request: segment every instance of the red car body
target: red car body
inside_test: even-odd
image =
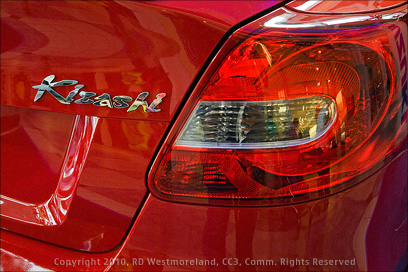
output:
[[[406,86],[407,64],[407,4],[402,1],[327,1],[312,5],[305,1],[278,1],[1,1],[1,266],[3,271],[15,270],[96,271],[194,270],[267,271],[402,271],[407,266],[407,90]],[[402,101],[393,113],[401,119],[393,150],[367,172],[352,178],[353,184],[335,191],[321,190],[312,198],[292,203],[226,204],[210,200],[205,203],[197,203],[171,196],[162,197],[151,188],[152,171],[160,166],[158,160],[170,145],[170,136],[193,96],[228,54],[230,48],[225,48],[234,32],[263,17],[283,9],[298,14],[300,25],[310,16],[317,22],[332,18],[367,17],[366,21],[384,23],[380,17],[394,13],[395,24],[387,32],[395,44],[391,51],[396,67],[391,77],[395,82],[397,98]],[[42,84],[53,86],[65,99],[73,88],[67,85],[82,84],[80,89],[98,96],[106,94],[114,99],[103,107],[61,101],[49,93],[40,93]],[[134,99],[147,92],[146,104],[131,112],[119,107],[125,105],[119,97],[129,96]],[[360,153],[362,160],[371,160],[371,152]],[[382,144],[378,143],[371,148],[383,149]],[[75,92],[77,101],[85,97]]]

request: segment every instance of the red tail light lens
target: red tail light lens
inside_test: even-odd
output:
[[[173,131],[169,148],[162,150],[161,160],[157,161],[149,181],[151,190],[161,198],[204,203],[210,200],[260,200],[275,203],[299,201],[346,188],[358,182],[358,177],[367,174],[405,141],[400,135],[406,131],[407,121],[401,123],[404,107],[398,108],[404,96],[403,87],[399,79],[401,75],[395,62],[397,58],[391,29],[397,19],[406,16],[402,9],[387,11],[375,20],[355,15],[347,19],[327,16],[318,17],[322,22],[338,20],[336,26],[323,23],[324,27],[312,25],[317,15],[295,14],[282,8],[237,32],[231,41],[256,25],[262,27],[253,31],[232,48],[212,75],[202,90],[197,89]],[[294,32],[296,22],[302,22]]]

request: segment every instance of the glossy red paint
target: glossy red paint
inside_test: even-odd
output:
[[[387,167],[351,189],[341,193],[315,201],[290,206],[262,208],[240,208],[193,206],[163,202],[150,197],[140,215],[139,220],[133,231],[136,235],[132,235],[128,243],[133,246],[131,250],[123,250],[118,258],[132,259],[132,257],[164,259],[179,259],[179,255],[186,259],[216,259],[219,267],[204,267],[210,270],[225,270],[226,266],[222,264],[223,258],[238,259],[241,266],[229,265],[228,269],[235,271],[261,270],[266,271],[277,270],[290,271],[305,270],[364,271],[373,267],[378,269],[376,256],[378,248],[387,240],[390,246],[381,250],[383,271],[389,271],[396,267],[406,246],[406,199],[407,177],[406,173],[396,178],[388,174],[407,164],[407,151]],[[313,265],[313,258],[324,260],[336,259],[351,260],[355,259],[355,265],[346,266],[336,265]],[[389,224],[380,226],[378,222],[372,222],[370,218],[379,216],[386,211],[392,214]],[[389,195],[401,200],[392,208],[379,200]],[[276,265],[251,265],[251,260],[274,260]],[[309,263],[291,265],[285,260],[308,260]],[[187,270],[202,270],[203,267],[192,266],[176,267]],[[370,242],[366,244],[367,229],[369,229]],[[172,213],[172,217],[162,217],[158,215]],[[171,269],[171,266],[164,266],[163,270]],[[165,230],[161,229],[162,224],[166,226]],[[380,234],[374,228],[380,228]],[[281,258],[285,259],[283,265]],[[145,266],[140,271],[149,267]]]
[[[209,53],[217,41],[217,29],[211,28],[211,23],[205,24],[193,18],[144,5],[132,5],[132,3],[87,1],[72,2],[52,1],[46,4],[38,2],[2,2],[3,14],[13,14],[14,16],[3,16],[2,21],[15,30],[16,35],[23,33],[24,37],[22,44],[2,54],[3,71],[2,88],[2,104],[41,110],[89,115],[156,120],[168,120],[180,102],[190,82],[205,60],[205,56],[190,60],[184,50],[183,39],[190,40],[188,31],[182,33],[188,37],[183,38],[175,31],[177,22],[187,21],[191,24],[204,29],[207,27],[211,35],[206,43],[198,43],[204,47],[199,49]],[[117,95],[128,95],[136,98],[140,92],[151,92],[148,101],[159,92],[169,93],[161,107],[162,111],[158,114],[149,115],[140,110],[128,114],[125,109],[120,109],[77,104],[63,105],[47,93],[38,101],[34,102],[36,91],[30,87],[40,84],[44,78],[51,74],[56,74],[56,80],[73,79],[84,85],[83,91],[109,94],[113,97]],[[20,81],[25,87],[19,97],[16,92],[11,92]],[[72,87],[60,87],[55,90],[66,96]],[[171,60],[172,64],[171,68],[165,65]],[[218,31],[218,39],[224,32]],[[134,9],[129,9],[128,4]]]
[[[259,1],[238,12],[232,12],[242,6],[238,1],[219,8],[220,16],[214,17],[205,3],[171,3],[167,1],[150,3],[127,1],[46,1],[37,2],[1,1],[2,16],[2,35],[1,80],[2,127],[9,129],[19,128],[11,134],[2,133],[2,228],[59,245],[83,251],[106,251],[118,246],[127,233],[137,209],[146,193],[145,178],[149,163],[175,111],[179,106],[193,80],[220,39],[231,26],[276,3]],[[159,92],[167,94],[157,108],[160,112],[146,113],[140,108],[129,113],[124,109],[75,104],[62,104],[47,91],[36,103],[34,98],[38,90],[31,87],[41,84],[43,79],[52,74],[57,75],[54,81],[73,80],[86,86],[80,91],[107,93],[111,96],[126,95],[136,98],[142,92],[150,92],[146,100],[150,104]],[[62,86],[53,88],[63,96],[67,96],[74,86]]]
[[[20,108],[6,106],[2,105],[1,110],[1,159],[2,163],[1,180],[1,191],[2,195],[15,199],[17,201],[38,204],[46,202],[54,192],[58,184],[58,176],[57,174],[62,166],[66,149],[70,139],[69,138],[74,122],[74,116],[68,115],[60,115],[55,113],[33,112],[29,110]],[[32,192],[39,188],[44,188],[34,195]],[[9,180],[13,182],[4,182]]]
[[[64,197],[65,202],[56,202],[57,214],[51,213],[56,222],[47,224],[42,221],[46,219],[47,213],[38,215],[34,214],[36,221],[19,218],[3,218],[1,223],[3,228],[60,245],[86,251],[105,251],[116,247],[126,234],[135,213],[146,192],[146,188],[143,179],[151,157],[158,144],[156,136],[163,135],[167,124],[159,122],[147,122],[123,119],[100,119],[94,127],[93,138],[86,159],[81,157],[80,151],[88,144],[86,139],[80,138],[79,146],[75,146],[75,138],[69,143],[75,147],[68,148],[80,153],[74,155],[73,160],[77,159],[76,164],[79,168],[82,160],[85,164],[79,177],[66,183],[61,179],[51,199]],[[75,191],[70,190],[69,201],[65,199],[67,192],[65,190],[67,185],[77,187]],[[5,212],[13,213],[14,205],[9,211],[5,205]],[[6,184],[13,180],[3,180],[1,184]],[[57,217],[65,210],[64,218]],[[28,221],[37,225],[25,224],[24,221]],[[68,178],[60,173],[61,178]],[[35,211],[33,206],[31,214]],[[78,117],[79,123],[82,117]],[[10,204],[5,201],[4,205]]]
[[[323,14],[351,14],[356,13],[377,12],[392,8],[394,8],[403,4],[403,1],[393,0],[385,0],[363,1],[353,1],[353,3],[348,3],[344,1],[325,1],[321,0],[313,1],[302,0],[298,1],[294,1],[286,5],[288,7],[298,11],[310,13]]]
[[[0,234],[1,266],[2,271],[45,270],[68,271],[224,270],[235,271],[262,270],[305,271],[309,270],[358,271],[394,271],[398,265],[406,267],[407,225],[407,148],[404,136],[395,139],[395,145],[402,147],[362,182],[344,191],[328,196],[323,191],[317,200],[283,206],[269,207],[232,207],[204,206],[161,201],[150,194],[146,186],[147,173],[162,139],[168,136],[169,125],[195,78],[220,39],[233,25],[277,3],[264,1],[245,3],[238,1],[205,2],[201,1],[1,1],[1,38],[2,170],[1,193],[14,200],[2,204],[30,204],[11,207],[7,211],[14,219],[2,217]],[[37,102],[33,102],[36,91],[32,87],[53,73],[57,80],[70,79],[85,85],[86,90],[102,94],[136,96],[143,91],[150,92],[148,99],[150,104],[157,93],[166,92],[159,113],[145,113],[140,109],[128,114],[126,110],[89,105],[63,104],[47,93]],[[14,190],[17,177],[8,171],[30,172],[37,166],[38,177],[32,177],[32,189]],[[315,265],[314,260],[349,260],[353,264]],[[403,101],[393,114],[401,118],[408,108]],[[194,263],[204,259],[214,260],[219,266],[205,266]],[[29,214],[36,207],[45,207],[49,214]],[[188,260],[182,265],[166,265],[166,260]],[[397,35],[394,51],[407,39]],[[65,97],[70,90],[70,86],[58,88]],[[407,21],[400,21],[398,26],[404,34]],[[15,149],[24,165],[15,158],[10,159]],[[54,218],[55,224],[47,225],[43,218]],[[397,82],[404,96],[404,81]],[[404,69],[399,69],[398,79],[404,78]],[[406,122],[400,133],[406,135]],[[299,16],[299,23],[308,15]],[[326,20],[330,15],[324,15],[320,20]],[[26,216],[18,209],[23,206]],[[206,73],[214,71],[213,64]],[[17,135],[3,142],[9,135]],[[362,156],[369,160],[369,152]],[[222,59],[225,50],[217,56]],[[206,82],[198,82],[198,88]]]
[[[5,270],[20,270],[29,264],[53,270],[65,270],[66,266],[58,265],[61,260],[93,260],[102,263],[118,254],[113,266],[93,265],[87,268],[83,266],[67,267],[71,270],[83,270],[90,271],[108,269],[112,271],[165,271],[169,270],[188,271],[214,270],[245,271],[255,270],[260,271],[330,271],[393,271],[398,264],[406,247],[407,231],[406,214],[407,188],[407,174],[401,175],[395,172],[408,164],[408,153],[404,152],[385,167],[361,183],[346,191],[314,201],[288,206],[263,208],[214,207],[168,203],[149,196],[122,249],[103,254],[89,254],[67,250],[13,234],[5,231],[1,231],[2,264]],[[219,266],[182,265],[176,266],[158,264],[149,266],[148,261],[177,260],[214,260]],[[314,265],[313,261],[340,259],[353,261],[354,265]],[[15,259],[12,254],[29,260],[20,264],[5,263],[3,260]],[[276,265],[259,265],[262,260],[273,260]],[[29,244],[36,248],[36,253],[22,245]],[[384,214],[387,214],[387,224],[383,223]],[[258,265],[250,265],[258,260]],[[237,260],[240,265],[233,265]]]
[[[27,123],[27,110],[21,110],[24,114],[16,115],[21,119],[22,127],[17,126],[17,131],[13,132],[2,134],[2,146],[6,150],[2,150],[2,159],[7,162],[7,169],[2,171],[2,180],[24,182],[22,185],[8,182],[2,182],[2,215],[23,222],[45,226],[61,225],[65,220],[81,174],[97,124],[97,117],[77,116],[72,129],[72,122],[68,122],[68,128],[72,133],[68,148],[64,145],[59,148],[58,157],[51,157],[54,152],[48,138],[44,143],[44,135],[58,135],[59,132],[43,130],[42,138],[28,135],[26,133],[33,133],[33,128],[26,127],[34,124],[29,121]],[[47,113],[45,123],[55,130],[61,124],[65,125],[60,115],[56,116],[58,120],[50,118]],[[54,139],[53,144],[66,143],[68,139]],[[57,158],[57,164],[52,168],[47,166],[47,161],[54,162]],[[48,147],[48,150],[36,152],[36,146],[43,147]],[[45,188],[38,194],[32,194],[39,188]],[[60,133],[62,137],[68,135],[67,130]],[[20,173],[25,173],[29,178],[22,178]],[[20,157],[29,160],[21,163]],[[57,181],[57,173],[60,168],[61,172]],[[41,119],[41,115],[33,115],[37,119]],[[31,140],[36,141],[37,145],[33,146]],[[48,155],[48,160],[41,158]],[[66,148],[68,152],[63,156]],[[39,175],[32,175],[38,171]],[[65,162],[60,163],[63,157]],[[13,159],[18,161],[8,162]],[[64,116],[68,119],[72,116]],[[6,176],[10,173],[14,176]],[[16,108],[5,108],[9,110]],[[53,120],[54,124],[48,121]],[[39,143],[42,139],[43,143]]]
[[[215,20],[209,11],[197,11],[201,16],[175,8],[165,1],[151,4],[128,1],[63,1],[35,2],[5,1],[1,3],[2,13],[2,25],[7,31],[8,39],[2,39],[2,48],[10,49],[2,53],[1,103],[5,105],[57,112],[103,117],[115,117],[148,120],[170,120],[197,73],[223,35],[232,25],[265,8],[266,3],[262,1],[231,17],[226,13]],[[75,104],[65,105],[60,103],[47,92],[40,100],[34,102],[36,91],[30,87],[40,84],[44,78],[52,74],[56,75],[56,80],[74,79],[85,86],[81,91],[94,92],[98,94],[108,93],[112,97],[119,95],[126,95],[135,98],[142,92],[150,92],[146,100],[151,103],[158,93],[168,94],[160,105],[161,113],[147,114],[140,109],[129,113],[124,109]],[[54,88],[65,97],[72,90],[72,86]],[[189,12],[202,5],[186,2],[177,6],[185,6]],[[238,1],[231,7],[238,7]]]
[[[114,259],[119,251],[119,249],[103,254],[89,254],[71,250],[32,239],[3,230],[1,230],[1,236],[0,240],[1,246],[1,266],[3,271],[45,271],[49,270],[53,271],[57,271],[61,270],[66,271],[103,271],[110,266],[105,264],[109,260]],[[66,265],[66,263],[62,264],[65,260],[76,261],[75,265]],[[84,263],[79,263],[81,261]],[[87,265],[88,263],[92,265]]]

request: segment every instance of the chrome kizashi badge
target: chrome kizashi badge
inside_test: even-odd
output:
[[[132,97],[123,95],[115,96],[113,98],[107,93],[97,96],[96,92],[91,92],[79,91],[85,86],[79,83],[75,80],[62,80],[54,83],[55,75],[49,75],[44,79],[40,85],[33,86],[31,87],[38,90],[34,100],[36,103],[43,95],[47,91],[58,100],[61,104],[70,104],[73,102],[77,104],[92,104],[98,106],[106,106],[110,108],[128,108],[127,112],[134,111],[141,105],[145,113],[146,112],[158,112],[162,109],[155,109],[166,95],[166,93],[159,93],[150,105],[145,100],[149,94],[148,92],[144,92],[140,93],[133,103],[129,106],[130,102],[134,100]],[[67,97],[64,97],[53,89],[53,88],[61,86],[69,86],[71,85],[75,85],[73,90],[69,93]],[[78,94],[81,98],[75,100],[74,97]]]

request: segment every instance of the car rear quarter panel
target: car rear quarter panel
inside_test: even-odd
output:
[[[406,169],[408,155],[405,151],[363,182],[343,192],[314,201],[279,207],[212,207],[171,203],[158,200],[146,191],[145,179],[149,164],[176,111],[190,86],[216,45],[231,26],[269,6],[266,2],[256,1],[250,5],[239,2],[221,2],[220,6],[200,1],[160,1],[149,3],[98,1],[61,1],[37,2],[1,1],[2,31],[10,38],[2,39],[1,72],[1,103],[10,109],[17,109],[18,116],[25,116],[26,126],[39,127],[40,134],[46,131],[37,120],[30,123],[28,116],[35,113],[51,120],[53,114],[59,114],[65,121],[62,136],[50,142],[63,145],[60,149],[67,150],[70,144],[69,134],[78,118],[94,116],[95,126],[69,208],[66,218],[57,226],[34,225],[11,219],[2,219],[1,242],[2,270],[34,270],[38,269],[91,271],[112,270],[204,270],[299,270],[393,271],[398,264],[406,247],[407,235],[407,173],[399,169]],[[88,91],[136,97],[141,91],[148,91],[153,98],[159,91],[168,93],[159,114],[147,114],[140,110],[129,115],[124,111],[88,105],[62,105],[50,95],[45,96],[38,102],[34,102],[35,90],[31,88],[50,74],[56,74],[58,79],[74,79],[85,85]],[[216,259],[217,266],[206,267],[193,265],[178,266],[148,265],[148,260],[181,259]],[[353,266],[313,266],[314,259],[322,260],[339,259],[356,260]],[[56,158],[47,157],[40,149],[27,160],[40,156],[49,164],[63,165],[63,154]],[[55,191],[51,190],[46,196],[15,195],[30,203],[40,202]],[[253,266],[251,260],[274,260],[275,266]],[[41,137],[24,134],[35,147],[24,146],[34,152]],[[307,260],[309,265],[291,264],[290,260]],[[13,178],[9,178],[7,186],[12,186]],[[55,171],[59,181],[62,172]]]
[[[48,242],[78,250],[97,252],[112,250],[125,238],[138,208],[146,194],[145,179],[149,164],[176,111],[180,106],[193,81],[226,32],[236,24],[280,1],[259,1],[244,4],[239,1],[213,3],[209,2],[123,1],[1,1],[1,87],[2,123],[7,131],[2,132],[2,228]],[[157,108],[161,112],[147,113],[140,108],[131,112],[122,109],[75,103],[63,104],[46,92],[38,101],[34,101],[37,90],[31,87],[41,84],[48,75],[56,75],[55,81],[74,80],[85,86],[80,90],[112,96],[127,95],[135,99],[141,92],[150,92],[146,99],[150,104],[159,92],[167,96]],[[64,97],[72,90],[72,86],[54,87]]]
[[[199,206],[164,202],[153,197],[149,196],[127,239],[121,248],[105,254],[92,254],[68,250],[3,231],[1,236],[2,256],[2,265],[4,270],[19,270],[28,265],[55,270],[95,271],[107,269],[114,271],[124,270],[147,271],[198,271],[202,270],[259,271],[395,271],[406,247],[407,233],[406,207],[407,197],[407,174],[397,171],[408,164],[408,157],[406,151],[386,166],[356,186],[335,195],[300,204],[280,207],[244,208]],[[210,260],[215,259],[218,266],[185,265],[181,266],[149,265],[147,260],[167,260]],[[314,265],[320,260],[354,260],[355,265]],[[250,265],[256,261],[273,260],[276,265]],[[15,259],[14,254],[30,261],[4,262],[11,259]]]

